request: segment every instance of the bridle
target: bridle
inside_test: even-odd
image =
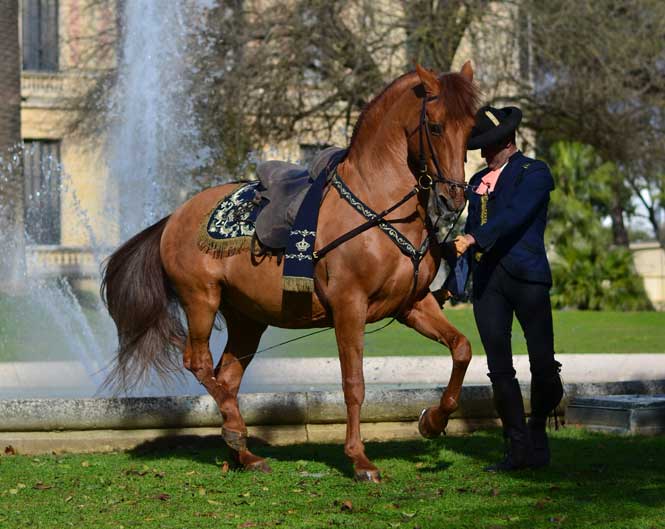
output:
[[[432,134],[438,136],[442,134],[443,128],[442,124],[430,122],[427,115],[427,103],[437,100],[440,96],[428,96],[422,83],[413,88],[413,90],[416,96],[423,100],[420,113],[419,124],[417,129],[419,136],[419,154],[417,182],[421,190],[429,190],[435,182],[445,184],[452,188],[460,188],[464,192],[468,188],[468,184],[464,182],[461,183],[448,178],[444,174],[441,168],[433,147],[431,136]],[[427,159],[424,147],[424,140],[426,139],[432,161],[437,172],[436,177],[432,177],[429,173],[427,166]]]
[[[443,131],[442,124],[429,122],[426,109],[427,103],[436,100],[440,96],[427,96],[423,83],[413,88],[414,92],[422,101],[418,128],[419,136],[419,164],[416,185],[403,197],[390,207],[381,212],[366,217],[367,221],[339,237],[313,253],[313,258],[318,261],[335,248],[365,231],[380,224],[386,216],[420,193],[426,194],[433,192],[432,187],[435,182],[443,183],[453,188],[457,187],[466,191],[468,184],[455,181],[446,177],[441,168],[432,145],[431,134],[440,135]],[[454,218],[450,224],[447,232],[440,244],[445,243],[457,224],[465,207],[461,207],[456,211],[452,210],[444,211],[439,199],[435,192],[435,200],[438,218],[436,222],[432,222],[434,228],[439,219],[450,220],[450,213],[454,214]],[[427,170],[427,158],[424,147],[425,138],[437,173],[434,179]],[[418,262],[414,261],[415,279],[417,280]],[[432,235],[432,230],[428,227],[428,235]],[[417,282],[414,279],[414,290]],[[341,177],[337,174],[340,182]]]

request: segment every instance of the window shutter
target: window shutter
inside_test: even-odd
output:
[[[25,208],[25,225],[29,243],[35,244],[58,245],[61,241],[61,180],[60,141],[25,140],[24,145]]]
[[[58,49],[59,45],[58,34],[58,0],[41,0],[41,17],[40,24],[42,59],[42,70],[54,71],[58,71]]]
[[[22,23],[23,65],[23,70],[33,70],[38,69],[39,61],[39,0],[23,0],[22,9]]]
[[[23,70],[57,71],[59,67],[59,39],[58,0],[23,0],[22,19]]]

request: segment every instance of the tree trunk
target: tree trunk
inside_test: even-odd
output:
[[[619,246],[629,246],[629,235],[624,223],[623,214],[623,208],[619,205],[614,205],[610,212],[612,224],[613,244]]]
[[[20,285],[23,274],[25,258],[25,248],[23,222],[24,183],[23,178],[23,165],[20,147],[21,141],[21,100],[20,85],[21,61],[18,26],[19,22],[19,0],[0,0],[0,159],[0,254],[0,290],[13,290]]]
[[[661,226],[657,216],[656,209],[655,205],[648,205],[643,199],[642,202],[645,206],[648,212],[648,218],[652,228],[655,237],[659,244],[661,248],[665,250],[665,226]]]
[[[613,185],[613,197],[610,206],[610,214],[612,226],[613,241],[614,245],[628,247],[629,245],[629,235],[624,222],[624,209],[622,203],[622,196],[625,192],[621,183],[617,182]]]
[[[456,51],[467,27],[473,18],[480,12],[479,8],[484,2],[472,2],[460,0],[403,0],[402,4],[405,14],[407,41],[407,64],[413,67],[413,61],[418,62],[427,67],[443,72],[450,71]]]

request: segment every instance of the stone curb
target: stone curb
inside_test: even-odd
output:
[[[0,398],[35,398],[55,396],[65,398],[89,397],[95,395],[99,382],[92,379],[81,362],[0,362]],[[303,358],[263,357],[259,356],[251,364],[241,386],[241,393],[337,390],[342,387],[339,360],[335,357]],[[665,355],[661,353],[636,353],[632,354],[558,354],[557,359],[563,363],[562,375],[564,380],[571,383],[605,382],[639,380],[665,380]],[[442,348],[441,356],[411,356],[365,357],[363,363],[365,384],[399,387],[438,387],[449,379],[452,367],[450,355]],[[472,359],[465,376],[466,384],[488,384],[486,360],[481,355]],[[203,394],[204,390],[188,372],[171,390],[173,394]],[[527,381],[530,377],[528,355],[515,355],[513,360],[518,380]],[[163,395],[165,389],[157,385],[147,389],[145,395]]]
[[[107,430],[124,430],[217,427],[223,422],[214,401],[208,396],[184,397],[111,398],[87,399],[30,399],[0,400],[0,432]],[[345,422],[346,416],[343,393],[339,391],[323,392],[308,392],[243,394],[239,396],[240,406],[248,426],[336,424]],[[438,403],[444,387],[407,389],[367,389],[361,420],[374,423],[416,421],[422,408]],[[579,395],[589,396],[607,394],[648,394],[665,393],[665,380],[576,384],[566,384],[566,395],[559,411],[561,413],[569,398]],[[467,385],[463,387],[459,408],[452,417],[466,419],[494,418],[491,385]],[[528,410],[529,386],[521,386]]]

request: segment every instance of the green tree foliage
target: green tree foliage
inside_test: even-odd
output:
[[[498,79],[505,83],[497,95],[498,99],[516,102],[524,110],[524,125],[535,131],[540,141],[572,140],[591,145],[602,158],[627,168],[613,184],[614,190],[608,216],[612,223],[613,243],[628,246],[629,238],[625,220],[633,200],[649,194],[656,216],[649,214],[654,233],[665,248],[665,234],[661,234],[663,209],[656,196],[662,188],[656,180],[665,158],[665,24],[665,2],[658,0],[599,1],[595,0],[507,0],[516,9],[509,11],[515,20],[495,26],[504,29],[509,36],[519,30],[521,68],[506,67]]]
[[[616,181],[618,169],[615,164],[603,161],[591,146],[572,142],[556,142],[549,151],[551,168],[557,186],[551,196],[549,228],[547,234],[548,243],[553,250],[552,255],[553,289],[552,302],[554,307],[596,310],[645,310],[652,309],[641,280],[634,268],[631,252],[626,247],[612,246],[612,236],[610,228],[603,225],[602,219],[606,218],[613,191],[612,183]]]

